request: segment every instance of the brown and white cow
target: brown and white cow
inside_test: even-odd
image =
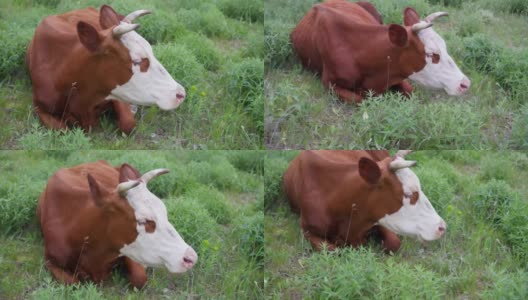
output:
[[[73,125],[80,125],[84,130],[96,125],[103,111],[113,109],[117,116],[118,126],[124,133],[130,133],[135,126],[134,115],[130,105],[156,105],[164,110],[170,110],[179,106],[185,98],[185,89],[177,83],[155,57],[150,44],[134,30],[140,25],[131,23],[138,17],[151,12],[146,10],[136,11],[125,17],[117,13],[109,6],[103,5],[99,11],[94,8],[76,10],[59,15],[48,16],[39,24],[27,51],[27,62],[33,86],[33,104],[36,112],[43,124],[50,128],[61,129]]]
[[[131,285],[140,288],[147,282],[145,267],[164,267],[176,274],[191,269],[198,259],[196,252],[182,238],[168,220],[166,207],[160,199],[148,190],[147,183],[154,177],[167,173],[168,169],[156,169],[141,175],[132,166],[125,164],[119,167],[113,167],[105,161],[92,162],[73,167],[61,169],[51,176],[44,191],[39,199],[37,213],[44,239],[46,266],[58,282],[71,284],[86,280],[100,282],[110,275],[112,267],[116,265],[124,265],[128,271]]]
[[[462,95],[469,89],[470,81],[459,69],[448,53],[445,42],[431,27],[436,18],[447,15],[445,12],[434,13],[421,20],[417,12],[411,8],[406,8],[404,12],[404,25],[392,24],[383,26],[381,17],[373,5],[367,2],[352,3],[344,0],[331,0],[313,6],[291,33],[291,39],[294,50],[305,67],[320,74],[325,87],[333,90],[342,101],[348,102],[353,101],[360,103],[367,91],[372,90],[376,95],[392,88],[408,96],[412,91],[412,86],[404,79],[408,78],[428,88],[442,89],[450,95]]]
[[[356,247],[365,243],[368,236],[374,232],[380,235],[386,251],[397,251],[400,246],[400,241],[396,234],[411,236],[423,241],[430,241],[438,239],[445,233],[446,223],[437,213],[422,190],[419,179],[410,168],[417,162],[403,159],[409,151],[400,151],[392,158],[387,151],[303,151],[292,161],[283,178],[285,193],[293,210],[300,213],[301,228],[305,236],[316,250],[320,250],[323,242],[327,243],[328,249],[332,250],[340,246],[349,246]]]

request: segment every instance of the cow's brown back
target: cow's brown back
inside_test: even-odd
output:
[[[291,33],[292,44],[301,61],[305,67],[319,74],[322,70],[321,54],[318,49],[317,44],[318,34],[322,34],[327,35],[336,33],[330,32],[320,32],[317,21],[320,10],[331,9],[338,13],[346,15],[350,21],[360,25],[372,25],[381,23],[381,15],[378,20],[373,14],[376,10],[372,5],[352,3],[342,0],[332,0],[320,4],[314,5],[310,10],[303,18]],[[367,11],[364,6],[371,7],[372,11]]]

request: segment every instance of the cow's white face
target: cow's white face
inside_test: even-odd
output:
[[[138,236],[134,242],[120,249],[121,254],[126,256],[145,266],[156,267],[166,267],[170,272],[177,273],[185,272],[195,264],[198,258],[196,253],[182,238],[175,229],[169,222],[165,205],[160,199],[149,191],[145,182],[141,182],[138,186],[127,191],[126,198],[134,210],[137,223]],[[147,221],[155,221],[155,228],[153,232],[147,232],[146,225]]]
[[[156,105],[164,110],[170,110],[176,108],[184,101],[185,95],[185,89],[171,77],[171,76],[155,57],[150,44],[134,30],[124,34],[120,37],[121,41],[129,51],[132,62],[132,70],[133,74],[128,82],[113,89],[106,99],[118,99],[131,104],[142,105]]]
[[[404,195],[402,202],[403,206],[396,212],[380,219],[378,223],[398,234],[415,237],[420,240],[426,241],[430,241],[438,239],[443,235],[446,229],[446,223],[437,213],[426,196],[421,189],[420,182],[415,173],[409,168],[405,168],[394,171],[396,175],[402,184]],[[418,196],[417,200],[413,205],[411,200],[416,192]]]
[[[422,70],[409,76],[410,79],[428,88],[437,89],[443,89],[449,95],[458,96],[463,94],[470,88],[470,80],[460,70],[454,61],[447,52],[445,41],[431,27],[418,32],[418,36],[424,45],[426,54],[426,65]]]

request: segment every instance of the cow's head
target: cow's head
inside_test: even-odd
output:
[[[141,176],[136,169],[125,163],[120,169],[120,182],[116,188],[110,191],[106,190],[88,173],[88,180],[92,197],[96,205],[102,209],[105,216],[106,230],[110,236],[110,241],[107,242],[108,246],[119,249],[120,254],[128,257],[145,266],[156,267],[166,267],[170,272],[179,273],[189,270],[196,262],[198,258],[196,253],[182,238],[168,220],[166,207],[162,201],[148,190],[147,183],[156,176],[167,173],[168,169],[158,169],[148,172]]]
[[[394,157],[389,157],[381,161],[376,162],[368,158],[361,158],[358,164],[359,174],[371,188],[369,192],[369,200],[372,204],[371,218],[379,224],[398,234],[411,236],[424,241],[429,241],[438,239],[445,233],[446,223],[437,213],[424,193],[421,188],[419,179],[410,167],[417,163],[413,161],[408,161],[403,158],[409,151],[401,151]]]
[[[412,8],[406,8],[404,12],[404,22],[405,26],[410,27],[413,33],[418,36],[423,45],[425,52],[425,59],[426,63],[424,68],[410,75],[410,79],[428,88],[437,89],[443,89],[447,94],[456,96],[464,94],[470,88],[470,81],[465,74],[462,73],[454,61],[447,52],[446,44],[442,37],[436,33],[432,26],[434,20],[439,17],[449,15],[444,12],[437,12],[432,14],[421,20],[417,12]]]
[[[98,31],[94,26],[82,21],[77,24],[77,32],[81,43],[91,54],[89,64],[85,70],[93,75],[95,81],[100,83],[97,92],[104,93],[106,99],[117,99],[131,104],[144,105],[156,105],[164,110],[174,109],[180,105],[185,97],[185,89],[177,83],[155,57],[150,44],[134,30],[140,26],[131,22],[137,17],[151,13],[146,10],[136,11],[125,17],[118,14],[109,6],[103,5],[100,10],[100,26],[102,30]]]

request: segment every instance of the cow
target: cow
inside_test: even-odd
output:
[[[47,16],[37,27],[33,38],[27,50],[26,61],[32,82],[34,110],[43,124],[51,129],[63,129],[77,124],[86,131],[97,124],[102,113],[107,110],[112,110],[116,113],[118,128],[128,135],[135,126],[134,114],[136,105],[156,105],[163,110],[170,110],[179,106],[185,98],[185,89],[177,83],[155,57],[151,45],[135,31],[140,25],[132,23],[136,18],[151,13],[147,10],[134,11],[125,17],[117,13],[109,5],[103,5],[99,11],[94,8],[79,9],[62,14]]]
[[[157,176],[167,173],[168,169],[156,169],[142,175],[133,167],[126,163],[118,167],[112,167],[107,161],[97,161],[59,170],[51,176],[38,202],[37,213],[43,237],[45,249],[45,265],[59,283],[72,284],[88,280],[98,283],[106,279],[114,266],[122,266],[127,270],[131,287],[142,288],[147,280],[145,267],[164,267],[173,273],[181,273],[191,269],[198,259],[196,252],[185,242],[168,220],[166,207],[162,201],[148,190],[147,185],[149,181]]]
[[[383,25],[382,18],[373,5],[367,2],[350,3],[344,0],[331,0],[313,6],[294,29],[290,35],[293,48],[305,68],[320,74],[323,85],[328,89],[332,89],[341,101],[361,103],[368,91],[380,94],[389,89],[396,90],[408,97],[414,90],[406,79],[408,78],[428,88],[435,89],[443,89],[447,94],[457,96],[464,94],[470,88],[470,81],[460,70],[448,53],[445,42],[431,27],[436,18],[448,15],[444,12],[436,12],[422,19],[414,9],[409,7],[404,10],[404,26],[396,24]]]
[[[437,213],[422,190],[419,179],[410,168],[417,162],[403,159],[409,151],[400,151],[392,158],[387,151],[342,151],[322,150],[320,151],[304,151],[293,159],[283,177],[283,188],[292,210],[300,214],[300,225],[305,238],[309,241],[314,249],[319,251],[325,247],[329,250],[347,246],[356,247],[365,244],[370,236],[381,238],[383,249],[387,252],[396,252],[400,247],[400,241],[397,234],[413,237],[421,241],[430,241],[439,239],[446,232],[446,223]]]

